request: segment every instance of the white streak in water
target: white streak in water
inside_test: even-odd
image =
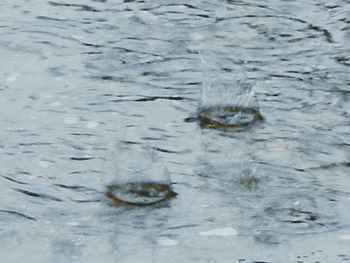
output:
[[[99,125],[98,122],[90,121],[86,124],[87,129],[88,128],[95,128]]]
[[[7,78],[6,81],[7,82],[11,83],[9,82],[15,82],[17,80],[16,77],[12,77],[14,76]]]
[[[65,115],[64,122],[66,124],[75,124],[79,122],[79,117],[75,116],[73,116],[67,115],[66,117]]]
[[[38,165],[44,168],[46,168],[50,166],[50,163],[46,161],[40,161],[39,160]]]
[[[158,238],[157,241],[159,245],[164,246],[174,246],[178,244],[178,241],[172,239],[161,237],[163,238]]]
[[[339,236],[337,237],[344,240],[350,240],[350,234],[348,234]]]
[[[227,227],[225,228],[220,228],[214,229],[207,231],[201,232],[200,235],[203,236],[234,236],[238,235],[238,231],[233,228]]]

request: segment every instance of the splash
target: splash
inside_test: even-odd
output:
[[[201,101],[195,118],[187,118],[186,121],[198,121],[201,128],[210,129],[215,129],[223,131],[244,131],[255,123],[263,121],[264,119],[259,110],[258,101],[253,90],[254,82],[243,74],[243,78],[235,77],[242,74],[240,73],[235,75],[234,72],[226,72],[222,65],[220,68],[218,63],[214,58],[210,58],[210,61],[205,59],[203,55],[199,54],[204,69],[205,75],[201,92]]]
[[[175,193],[170,185],[160,183],[152,182],[134,182],[130,183],[116,185],[112,185],[108,186],[107,197],[111,204],[120,207],[141,207],[155,205],[161,203],[174,197],[178,194]]]
[[[170,175],[168,171],[161,162],[159,157],[152,146],[146,145],[138,141],[139,136],[133,136],[134,132],[130,132],[127,137],[117,143],[113,152],[112,159],[114,163],[113,168],[114,177],[111,183],[107,187],[106,196],[111,205],[122,207],[141,207],[155,205],[170,199],[178,195],[172,190]]]

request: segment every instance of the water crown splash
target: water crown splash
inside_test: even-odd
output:
[[[202,128],[216,129],[224,131],[242,131],[256,122],[264,120],[259,111],[258,101],[253,90],[253,82],[243,75],[244,78],[238,78],[231,72],[227,72],[223,69],[217,68],[210,68],[210,63],[204,60],[200,53],[201,60],[205,67],[205,76],[201,92],[201,99],[200,106],[197,113],[197,118]]]
[[[107,198],[110,202],[113,205],[121,207],[139,207],[153,205],[157,204],[176,196],[176,194],[172,189],[169,171],[164,167],[154,149],[150,145],[146,145],[133,139],[132,140],[128,139],[118,141],[115,146],[115,150],[113,156],[115,177],[110,185],[107,186]]]

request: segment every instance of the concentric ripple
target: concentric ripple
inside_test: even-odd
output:
[[[131,182],[126,184],[118,185],[108,185],[108,190],[106,194],[108,199],[112,205],[120,207],[139,207],[155,205],[170,199],[178,195],[173,191],[171,186],[166,184],[151,182]]]
[[[203,128],[214,129],[226,131],[241,131],[247,128],[255,123],[263,120],[263,117],[257,109],[231,106],[224,107],[208,107],[199,109],[198,117],[200,125]]]

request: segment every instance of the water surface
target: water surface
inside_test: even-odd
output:
[[[24,258],[29,262],[327,262],[349,262],[350,208],[349,164],[350,130],[349,26],[350,4],[346,0],[323,1],[245,1],[107,1],[101,0],[57,1],[3,0],[0,4],[0,121],[2,129],[0,135],[0,178],[2,190],[0,205],[0,256],[4,262],[21,262]],[[105,198],[106,186],[118,179],[115,143],[124,140],[127,128],[136,128],[138,136],[130,139],[158,151],[159,158],[170,174],[172,185],[178,196],[160,208],[120,209],[109,205]],[[195,115],[201,103],[201,87],[215,88],[216,79],[249,81],[265,121],[244,132],[233,133],[201,128],[196,122],[189,123],[183,120]],[[232,94],[238,94],[241,87],[232,81]],[[213,92],[213,100],[220,100],[220,94]]]

